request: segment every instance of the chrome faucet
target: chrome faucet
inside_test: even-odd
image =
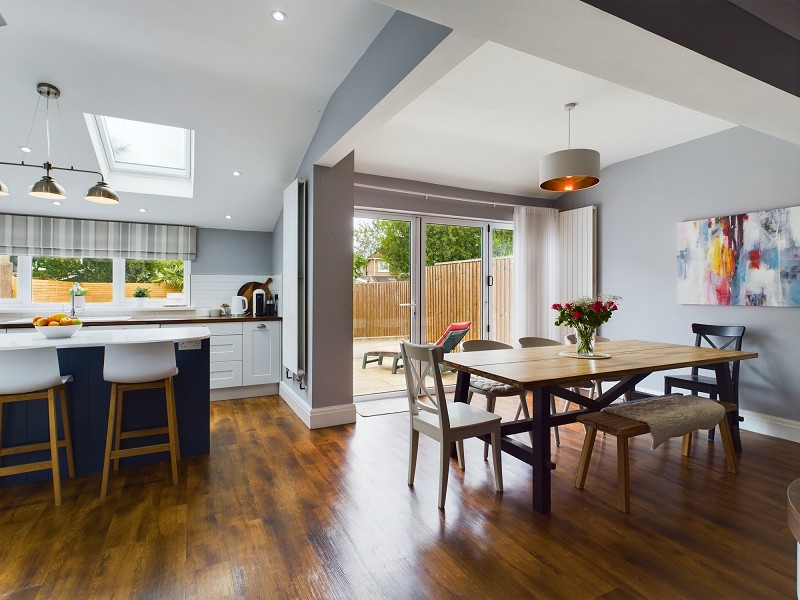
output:
[[[75,282],[70,290],[70,306],[69,317],[73,319],[76,315],[75,300],[75,292],[81,288],[78,282]]]

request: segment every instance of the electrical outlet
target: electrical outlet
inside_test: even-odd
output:
[[[179,342],[178,347],[179,351],[188,350],[199,350],[201,347],[201,342],[198,340],[191,341],[185,341]]]

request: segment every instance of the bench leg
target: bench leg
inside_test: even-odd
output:
[[[584,487],[590,461],[597,432],[596,428],[589,424],[585,424],[586,432],[577,472],[575,486],[578,489],[583,489]]]
[[[391,374],[396,374],[398,368],[402,368],[402,365],[397,364],[399,363],[399,362],[402,358],[402,354],[396,354],[393,358],[392,368],[391,372],[393,373]]]
[[[720,435],[722,439],[727,469],[732,473],[738,473],[737,463],[730,426],[728,422],[727,412],[719,424]]]
[[[681,454],[685,457],[689,457],[691,453],[691,449],[692,439],[693,432],[689,432],[683,436],[682,443],[682,450]]]
[[[620,435],[617,439],[618,469],[618,509],[622,512],[626,514],[630,512],[630,495],[628,437]]]

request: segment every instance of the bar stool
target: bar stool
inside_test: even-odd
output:
[[[121,344],[110,344],[105,347],[103,378],[112,383],[111,390],[107,433],[100,498],[107,496],[109,469],[109,461],[114,459],[114,471],[118,470],[120,458],[160,452],[170,452],[173,484],[178,483],[177,462],[180,458],[173,384],[173,378],[178,372],[175,359],[174,342],[161,342]],[[123,393],[142,389],[165,389],[167,426],[163,427],[125,431],[121,430],[123,402]],[[168,442],[127,448],[120,448],[121,440],[167,433]]]
[[[72,376],[61,376],[59,366],[56,347],[44,347],[40,348],[0,349],[0,457],[50,449],[50,460],[4,467],[0,467],[0,477],[48,469],[52,472],[55,506],[61,506],[61,490],[58,448],[65,448],[69,477],[74,477],[75,473],[67,404],[65,383],[72,380]],[[23,444],[4,448],[2,445],[5,405],[14,402],[22,402],[46,398],[48,407],[49,435],[49,442]],[[60,395],[60,400],[64,439],[58,440],[56,416],[56,394]]]

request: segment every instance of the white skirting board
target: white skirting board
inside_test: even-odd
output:
[[[770,436],[789,441],[800,443],[800,422],[792,420],[741,409],[740,410],[740,416],[744,417],[744,421],[740,423],[740,429]],[[661,395],[663,392],[638,387],[638,391],[655,395]]]
[[[315,409],[310,407],[294,390],[282,382],[280,386],[279,394],[291,409],[296,413],[309,429],[313,429],[355,423],[356,419],[355,405],[353,403]]]

